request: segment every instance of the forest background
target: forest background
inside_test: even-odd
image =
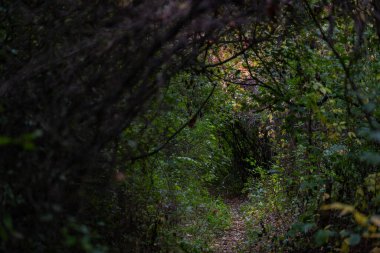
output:
[[[231,212],[223,199],[235,196],[246,197],[241,209],[244,216],[246,237],[239,247],[242,252],[379,252],[380,202],[379,146],[380,138],[379,111],[380,73],[379,49],[380,29],[380,2],[376,0],[230,0],[173,0],[39,1],[3,0],[0,6],[0,252],[213,252],[212,242],[231,225]]]

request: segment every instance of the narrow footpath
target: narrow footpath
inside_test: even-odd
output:
[[[232,199],[226,199],[225,202],[230,208],[231,212],[231,217],[232,221],[231,223],[231,227],[225,231],[223,235],[215,240],[212,247],[215,253],[235,253],[242,252],[246,235],[245,228],[244,219],[240,210],[241,205],[244,203],[244,200],[237,198]]]

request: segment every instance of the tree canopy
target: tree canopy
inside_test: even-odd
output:
[[[238,223],[244,225],[244,237],[232,251],[251,252],[380,252],[379,150],[380,134],[379,84],[380,78],[379,42],[380,38],[380,1],[326,0],[138,0],[75,1],[3,0],[0,7],[0,252],[219,252],[215,242],[226,229],[233,227],[237,216],[243,216]],[[245,201],[235,201],[225,200],[237,196]]]

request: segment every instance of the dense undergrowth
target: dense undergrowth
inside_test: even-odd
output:
[[[5,1],[0,4],[0,202],[0,252],[213,252],[213,244],[232,224],[231,211],[225,199],[238,197],[245,199],[240,209],[245,223],[245,240],[240,248],[245,252],[380,252],[380,109],[380,60],[379,49],[380,27],[380,4],[376,1],[175,1],[110,1],[87,3],[80,1]]]

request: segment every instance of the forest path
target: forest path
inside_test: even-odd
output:
[[[230,208],[231,212],[231,218],[232,220],[230,228],[224,231],[224,234],[213,242],[212,248],[214,253],[233,253],[242,252],[246,235],[244,220],[242,212],[240,210],[241,206],[246,200],[238,198],[234,198],[232,199],[226,199],[225,202]]]

